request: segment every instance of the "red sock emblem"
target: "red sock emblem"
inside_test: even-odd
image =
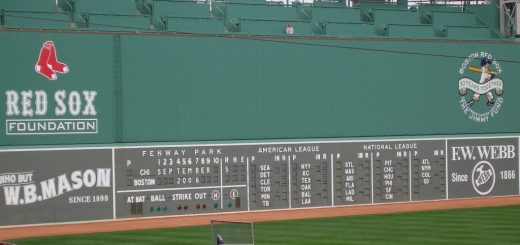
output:
[[[66,64],[58,61],[56,53],[56,50],[52,41],[44,42],[40,52],[38,60],[35,66],[35,71],[50,80],[56,80],[57,78],[56,72],[61,73],[68,73],[69,69]]]
[[[60,73],[68,73],[69,70],[67,65],[58,61],[57,59],[56,50],[54,46],[53,42],[50,42],[51,46],[51,50],[48,62],[49,68],[54,71]]]

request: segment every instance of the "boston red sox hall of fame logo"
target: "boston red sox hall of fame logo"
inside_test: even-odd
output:
[[[458,82],[458,90],[461,97],[459,103],[464,113],[472,120],[479,123],[484,123],[497,116],[504,101],[502,97],[504,85],[503,81],[500,77],[502,70],[498,61],[493,58],[492,54],[485,52],[476,52],[469,55],[460,66],[459,72],[460,78]]]

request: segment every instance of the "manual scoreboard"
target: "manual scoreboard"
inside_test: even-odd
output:
[[[475,197],[519,195],[518,167],[518,137],[497,138],[425,139],[400,139],[360,141],[336,141],[269,143],[250,143],[160,146],[138,146],[93,148],[5,150],[0,152],[0,187],[4,193],[0,196],[1,226],[71,221],[166,216],[322,207],[343,206],[364,204],[368,205],[388,203]]]

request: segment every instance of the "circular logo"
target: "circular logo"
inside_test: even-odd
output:
[[[472,184],[475,191],[481,195],[487,195],[493,190],[495,182],[495,172],[493,167],[490,162],[484,161],[480,161],[482,162],[477,163],[474,168],[472,174]]]
[[[219,200],[220,198],[220,192],[218,190],[214,190],[213,192],[212,190],[211,196],[214,201]]]
[[[235,200],[238,196],[238,190],[234,189],[232,189],[230,193],[230,195],[231,199]]]
[[[502,70],[498,61],[494,59],[490,53],[484,52],[476,52],[471,54],[464,60],[459,69],[460,78],[458,82],[458,92],[461,97],[459,101],[460,106],[464,113],[471,120],[479,123],[483,123],[487,122],[498,114],[502,105],[504,100],[502,97],[504,90],[504,82],[500,77]]]

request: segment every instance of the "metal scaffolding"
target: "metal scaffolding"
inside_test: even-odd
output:
[[[500,0],[500,31],[504,34],[509,37],[520,37],[520,31],[518,27],[520,24],[520,12],[518,11],[518,7],[520,4],[520,0]]]

